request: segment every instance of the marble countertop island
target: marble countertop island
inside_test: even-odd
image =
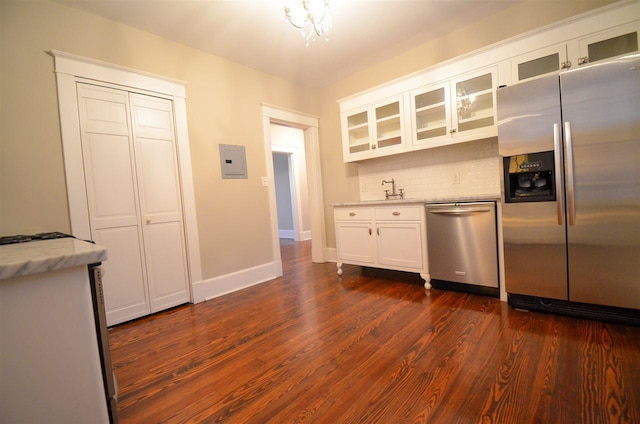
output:
[[[91,264],[107,260],[107,252],[106,248],[92,243],[73,238],[59,238],[48,240],[40,240],[22,243],[4,245],[0,246],[0,280],[32,274]]]

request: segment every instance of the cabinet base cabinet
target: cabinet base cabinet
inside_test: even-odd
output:
[[[336,224],[337,242],[337,250],[342,253],[338,256],[344,261],[370,265],[375,265],[375,247],[373,241],[371,224],[367,223],[361,223],[341,222]]]
[[[431,288],[427,257],[426,234],[426,221],[423,204],[407,206],[334,206],[334,211],[336,234],[337,260],[337,275],[343,275],[342,265],[346,263],[356,265],[402,271],[419,273],[425,282],[425,288]]]

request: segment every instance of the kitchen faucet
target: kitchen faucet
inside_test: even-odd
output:
[[[399,189],[399,193],[396,193],[395,179],[393,179],[389,181],[385,180],[382,181],[382,186],[384,186],[386,182],[388,184],[392,184],[392,194],[391,192],[390,194],[388,189],[384,190],[385,192],[385,199],[387,200],[390,198],[397,198],[404,199],[404,189]]]

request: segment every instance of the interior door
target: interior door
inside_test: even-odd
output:
[[[92,238],[96,243],[107,247],[109,258],[104,263],[104,291],[107,321],[111,325],[148,314],[150,310],[144,265],[142,238],[139,215],[135,168],[133,160],[133,146],[130,128],[128,100],[126,92],[85,84],[78,84],[78,101],[83,155]]]
[[[146,268],[148,276],[149,292],[152,312],[168,308],[189,301],[189,295],[179,179],[176,154],[177,154],[173,125],[172,105],[170,100],[131,93],[130,96],[136,161],[139,187]]]

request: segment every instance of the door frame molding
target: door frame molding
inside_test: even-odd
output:
[[[74,236],[85,239],[91,239],[89,215],[84,174],[84,164],[82,156],[81,137],[76,88],[76,82],[87,82],[171,99],[173,101],[178,164],[182,201],[185,238],[191,301],[193,301],[192,285],[202,280],[198,232],[196,216],[195,197],[188,136],[185,82],[164,77],[52,49],[49,53],[54,57],[54,70],[56,74],[56,80],[66,183],[71,231]]]
[[[271,136],[270,135],[270,124],[275,123],[302,129],[304,133],[305,156],[306,160],[310,218],[312,262],[319,263],[326,262],[326,235],[319,139],[319,118],[314,116],[262,103],[263,129],[267,177],[270,183],[268,189],[269,205],[272,239],[273,261],[276,265],[278,276],[282,276],[282,265],[278,230],[276,198],[275,194]]]

